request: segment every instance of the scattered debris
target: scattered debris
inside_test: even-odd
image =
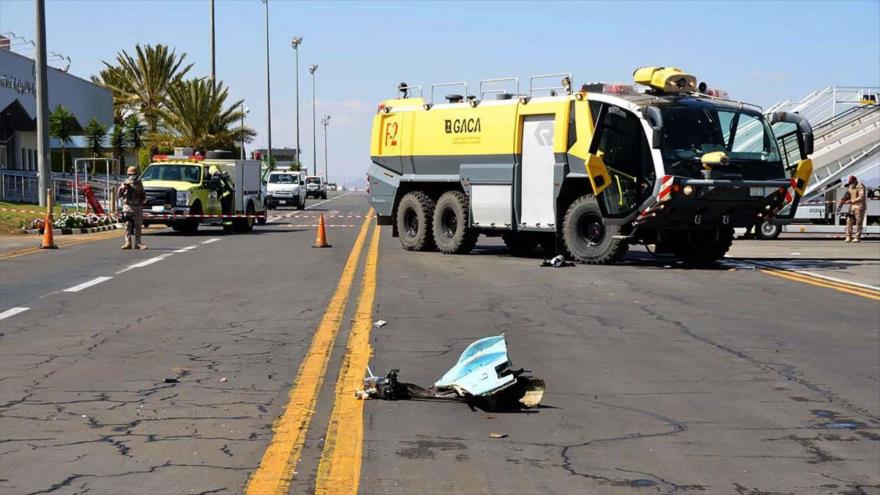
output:
[[[388,323],[384,320],[376,320],[373,325],[378,328],[385,326]]]
[[[497,433],[491,432],[493,433],[489,433],[489,437],[495,439],[505,438],[509,435],[502,433]]]
[[[164,383],[179,383],[179,379],[177,378],[165,378],[164,381]]]
[[[737,271],[737,268],[728,268],[727,271],[729,272],[733,272]]]
[[[545,384],[543,380],[527,376],[524,369],[514,370],[509,359],[504,334],[481,339],[469,345],[463,352],[454,366],[429,388],[398,381],[399,369],[393,369],[384,377],[375,376],[368,366],[368,377],[364,379],[364,389],[355,391],[356,397],[363,400],[374,398],[389,400],[413,399],[420,400],[440,400],[464,402],[485,410],[512,408],[537,408],[544,394]]]
[[[228,382],[228,378],[226,377],[222,377],[221,379],[220,377],[220,382]]]
[[[540,266],[543,267],[552,267],[554,268],[576,266],[574,262],[566,261],[563,255],[558,255],[553,258],[548,260],[543,261]]]

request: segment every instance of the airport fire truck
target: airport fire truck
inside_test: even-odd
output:
[[[144,210],[144,224],[165,224],[180,232],[195,233],[201,224],[222,225],[225,231],[235,230],[245,232],[252,230],[254,223],[266,223],[266,196],[262,189],[260,160],[236,160],[231,152],[212,151],[204,155],[194,155],[190,148],[178,148],[173,155],[157,155],[141,175],[146,195]]]
[[[381,224],[392,225],[404,249],[465,253],[471,251],[479,235],[501,236],[513,251],[528,251],[539,245],[585,263],[611,263],[621,259],[631,244],[642,243],[691,262],[706,262],[722,258],[732,243],[734,227],[745,227],[782,214],[793,216],[811,173],[812,131],[808,122],[797,114],[780,112],[764,116],[759,107],[719,97],[719,93],[677,68],[647,67],[634,71],[635,84],[591,83],[574,90],[571,73],[530,77],[527,92],[521,93],[517,78],[483,80],[479,86],[479,97],[468,94],[466,83],[434,84],[426,100],[420,87],[400,83],[398,97],[380,102],[372,125],[369,198]],[[796,138],[782,152],[773,132],[772,124],[787,126]],[[444,103],[433,102],[436,90],[451,85],[463,86],[464,94],[448,94]]]

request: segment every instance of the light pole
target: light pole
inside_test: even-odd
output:
[[[294,36],[290,44],[295,51],[295,77],[296,99],[296,158],[301,167],[300,146],[300,123],[299,100],[299,81],[298,58],[298,48],[304,38],[298,36]]]
[[[318,64],[313,64],[309,66],[309,71],[312,76],[313,96],[313,175],[317,175],[316,142],[316,78],[315,73],[318,68]]]
[[[215,44],[215,5],[214,0],[210,0],[210,21],[211,27],[210,31],[211,37],[211,78],[216,86],[216,67]]]
[[[51,170],[49,140],[49,124],[47,72],[46,66],[47,58],[45,24],[45,5],[44,0],[35,0],[36,41],[35,72],[37,124],[38,180],[38,200],[40,206],[47,206],[47,188],[51,187]]]
[[[328,164],[327,141],[327,128],[329,125],[331,117],[330,115],[326,115],[321,122],[324,128],[324,143],[325,165],[325,175],[324,180],[325,184],[329,183]]]
[[[249,108],[245,106],[242,111],[241,118],[241,159],[244,160],[246,159],[245,146],[245,131],[244,133],[245,118],[249,113]]]
[[[271,121],[271,97],[270,74],[269,45],[269,13],[268,0],[260,0],[265,6],[265,20],[266,42],[266,77],[267,99],[267,139],[268,143],[267,150],[267,163],[270,169],[272,164],[272,144]]]

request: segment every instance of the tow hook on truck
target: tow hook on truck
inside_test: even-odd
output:
[[[757,106],[727,99],[725,92],[698,83],[695,77],[674,67],[643,67],[634,72],[634,84],[589,83],[575,90],[571,73],[532,76],[526,89],[517,78],[483,80],[472,96],[466,83],[432,85],[429,91],[402,83],[398,88],[398,97],[381,102],[374,117],[371,138],[371,165],[368,172],[369,197],[380,224],[392,226],[404,249],[416,251],[437,249],[444,253],[468,253],[481,235],[500,236],[512,251],[528,251],[538,246],[560,252],[582,263],[614,263],[622,258],[632,243],[654,244],[656,250],[694,263],[721,259],[732,244],[734,230],[771,219],[783,221],[794,215],[812,169],[813,132],[808,122],[797,114],[778,112],[765,116]],[[797,138],[796,145],[778,146],[774,126],[787,127]],[[450,85],[462,88],[462,94],[447,94],[443,102],[434,98]]]

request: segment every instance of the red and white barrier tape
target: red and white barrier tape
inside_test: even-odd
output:
[[[160,213],[154,213],[149,210],[144,210],[144,216],[151,218],[170,218],[174,219],[183,218],[262,218],[266,217],[271,218],[318,218],[320,214],[311,214],[295,213],[280,215],[275,215],[257,214],[251,215],[243,214],[221,215],[202,214],[198,215],[186,214]],[[32,210],[24,210],[4,207],[0,207],[0,212],[45,215],[46,211]],[[324,215],[325,218],[352,218],[356,219],[365,218],[365,215]],[[115,217],[119,215],[106,214],[98,215],[100,214],[89,213],[88,216],[105,217]]]

